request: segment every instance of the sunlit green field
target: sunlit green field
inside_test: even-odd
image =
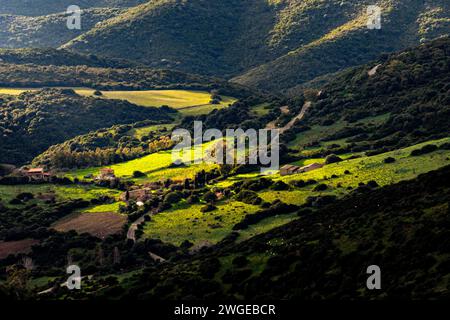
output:
[[[204,204],[197,204],[193,205],[181,204],[174,208],[163,212],[152,217],[152,221],[146,224],[144,230],[144,238],[162,239],[163,241],[179,245],[185,240],[189,240],[195,244],[208,243],[214,244],[221,240],[231,232],[232,226],[239,222],[246,214],[255,212],[259,209],[257,206],[245,204],[241,202],[233,201],[228,202],[224,202],[217,205],[218,209],[212,212],[202,213],[200,210]]]
[[[56,196],[57,201],[80,199],[89,200],[98,198],[105,195],[116,198],[121,193],[117,190],[109,189],[93,186],[68,185],[66,186],[49,184],[35,185],[28,184],[26,185],[0,185],[0,199],[5,202],[8,202],[17,196],[18,194],[26,192],[32,193],[36,198],[40,195],[53,194]],[[34,202],[39,202],[40,199],[35,199]],[[26,203],[30,205],[30,202]]]
[[[172,130],[175,125],[176,124],[162,124],[158,125],[153,125],[144,127],[136,128],[133,129],[128,132],[129,135],[134,137],[140,140],[142,137],[147,135],[152,132],[163,130],[163,129],[168,130]]]
[[[296,138],[287,145],[292,148],[297,148],[299,147],[303,150],[303,146],[319,140],[324,138],[337,132],[342,129],[347,125],[347,121],[340,120],[329,126],[324,126],[318,125],[312,126],[310,130],[303,132],[299,133]],[[378,116],[362,119],[357,122],[358,124],[373,125],[381,124],[389,118],[390,114],[389,113]],[[345,140],[347,139],[337,140],[324,142],[319,146],[315,148],[309,148],[301,152],[307,156],[309,150],[313,150],[332,144],[339,144],[343,146],[346,145]]]
[[[333,195],[341,197],[351,192],[348,187],[354,188],[358,187],[360,182],[365,183],[374,180],[381,186],[415,178],[420,174],[428,172],[450,164],[450,150],[439,150],[432,153],[416,157],[409,156],[412,150],[418,149],[427,144],[433,144],[440,145],[450,141],[450,137],[435,141],[431,141],[407,148],[370,157],[365,157],[344,161],[340,163],[328,165],[320,169],[306,173],[282,177],[278,174],[268,177],[277,180],[281,180],[287,183],[294,180],[307,180],[312,179],[316,180],[317,184],[285,191],[264,190],[257,193],[264,201],[271,202],[279,200],[289,204],[303,205],[308,197],[320,195]],[[239,231],[239,241],[244,240],[289,222],[297,218],[296,213],[267,218],[256,224],[250,225],[248,229]],[[220,187],[228,187],[238,181],[260,178],[260,173],[254,173],[235,176],[216,185]],[[327,184],[328,190],[319,192],[313,190],[315,186],[320,183]],[[398,161],[386,165],[383,160],[388,157],[394,157]],[[323,162],[323,159],[315,159],[304,162],[308,164],[314,161]],[[347,169],[351,174],[344,174]]]
[[[132,103],[142,106],[149,106],[159,107],[165,105],[178,109],[182,114],[189,115],[207,114],[214,109],[220,109],[225,108],[237,100],[231,97],[222,96],[222,101],[217,105],[208,104],[211,100],[211,94],[205,91],[181,90],[148,90],[138,91],[134,90],[132,91],[102,91],[102,96],[94,96],[99,98],[126,100]],[[0,88],[0,94],[18,95],[26,91],[36,91],[36,88]],[[85,88],[72,88],[77,93],[84,96],[93,96],[95,89]]]
[[[146,174],[146,177],[135,179],[132,180],[142,183],[148,181],[157,181],[170,178],[174,180],[181,180],[187,178],[192,178],[198,172],[202,170],[210,170],[218,165],[203,162],[196,164],[189,164],[185,166],[175,167],[170,166],[173,164],[172,151],[168,150],[169,151],[162,151],[133,160],[108,166],[114,170],[116,176],[127,179],[131,179],[134,171],[140,171]],[[97,175],[100,171],[101,167],[77,170],[66,174],[70,177],[81,179],[88,175]],[[208,150],[215,142],[210,142],[203,144],[202,149],[204,151]],[[192,151],[192,160],[197,158]],[[181,156],[184,160],[189,159],[182,154]],[[198,156],[203,157],[204,153],[202,153]]]

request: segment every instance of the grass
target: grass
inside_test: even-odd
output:
[[[238,241],[243,241],[248,239],[254,236],[268,231],[275,228],[286,224],[298,218],[297,213],[290,213],[292,214],[281,215],[267,218],[256,224],[250,225],[247,229],[239,231],[239,236]]]
[[[81,212],[85,213],[99,213],[112,212],[117,213],[119,210],[120,205],[125,205],[125,203],[121,202],[115,202],[111,204],[106,204],[94,206],[90,208],[86,209]]]
[[[152,221],[147,223],[144,228],[144,238],[160,239],[163,241],[179,245],[185,240],[189,240],[195,244],[206,243],[217,243],[230,233],[232,226],[239,222],[248,213],[253,213],[259,210],[257,206],[245,204],[241,202],[233,201],[228,202],[223,202],[217,205],[218,209],[212,212],[204,213],[200,211],[204,204],[189,205],[185,203],[181,203],[176,207],[152,217]]]
[[[441,140],[431,141],[410,147],[374,156],[349,160],[336,164],[328,165],[320,169],[306,173],[296,175],[281,177],[277,175],[267,177],[277,180],[281,180],[287,183],[294,180],[307,180],[312,179],[328,185],[329,189],[323,192],[312,191],[316,185],[287,191],[280,191],[264,190],[257,193],[264,201],[272,202],[278,199],[286,203],[300,205],[304,204],[308,196],[317,195],[334,195],[341,197],[351,192],[346,187],[357,188],[360,182],[366,183],[371,180],[375,180],[380,186],[396,183],[400,181],[412,179],[423,173],[431,171],[450,164],[450,150],[439,150],[429,154],[416,157],[410,157],[410,152],[427,144],[434,144],[439,145],[450,141],[450,137]],[[240,232],[239,241],[247,239],[253,236],[267,231],[296,219],[296,214],[281,215],[265,219],[247,229]],[[220,187],[227,187],[238,181],[257,178],[259,173],[239,175],[220,183]],[[396,163],[386,164],[382,161],[388,157],[396,157]],[[306,162],[320,162],[324,159],[311,159]],[[344,174],[347,169],[352,174]],[[332,178],[333,174],[338,177]]]
[[[164,130],[168,130],[168,131],[172,130],[175,125],[176,124],[160,124],[156,125],[152,125],[144,127],[136,128],[133,129],[128,132],[129,135],[134,137],[138,139],[140,139],[145,136],[152,132]]]
[[[52,194],[56,196],[57,201],[66,200],[82,199],[87,200],[98,198],[105,195],[112,197],[117,197],[120,192],[116,190],[109,189],[93,186],[67,185],[66,186],[49,184],[33,185],[28,184],[24,185],[0,185],[0,199],[6,203],[15,198],[18,194],[26,192],[32,193],[35,197],[39,195]],[[33,202],[37,204],[41,202],[38,198],[27,202],[27,206]]]
[[[191,178],[198,172],[202,170],[210,170],[218,165],[208,163],[188,164],[186,166],[176,167],[171,167],[172,163],[172,150],[156,152],[155,153],[133,160],[109,166],[109,168],[113,169],[116,176],[125,179],[129,179],[141,183],[148,181],[156,181],[169,178],[176,180],[181,180],[187,178]],[[97,175],[102,167],[93,167],[91,168],[83,169],[72,171],[67,174],[69,177],[81,179],[90,174]],[[146,174],[146,176],[141,178],[133,178],[133,171],[140,171]],[[209,142],[202,145],[203,150],[208,150],[214,142]],[[182,154],[183,159],[186,159],[187,154]]]
[[[304,148],[304,146],[309,144],[315,142],[319,141],[337,132],[347,126],[348,122],[340,120],[329,126],[322,126],[318,125],[312,126],[310,130],[303,132],[299,133],[294,140],[289,143],[289,147],[293,148],[304,149],[301,154],[307,155],[309,150],[316,150],[329,145],[334,144],[338,144],[342,146],[346,146],[346,139],[337,140],[331,141],[321,142],[319,146],[312,148]],[[389,118],[390,114],[387,113],[382,115],[371,117],[365,118],[360,120],[354,124],[351,125],[354,126],[358,124],[365,125],[378,125],[384,122]]]

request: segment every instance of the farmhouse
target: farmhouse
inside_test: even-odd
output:
[[[31,168],[25,171],[25,176],[27,176],[28,177],[30,181],[49,181],[51,176],[51,174],[46,172],[45,171],[43,168]]]
[[[109,168],[103,168],[102,170],[101,168],[99,175],[95,177],[95,180],[103,180],[101,181],[108,180],[112,180],[116,179],[116,177],[113,169]]]
[[[312,163],[312,164],[305,166],[301,167],[293,165],[286,165],[280,168],[280,175],[283,176],[297,174],[312,171],[323,167],[325,165],[317,163]]]
[[[125,192],[120,195],[120,200],[126,202],[130,201],[141,202],[145,202],[151,199],[152,198],[152,194],[151,189],[147,188],[143,188],[143,189],[130,190]]]

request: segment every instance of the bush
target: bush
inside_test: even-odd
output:
[[[384,163],[388,164],[396,162],[396,159],[392,157],[389,157],[384,159]]]
[[[188,204],[192,204],[199,203],[200,200],[198,196],[194,195],[190,195],[192,196],[189,196],[186,200]]]
[[[282,181],[278,181],[274,183],[271,188],[274,190],[279,191],[287,190],[289,189],[289,185],[285,183]]]
[[[218,199],[217,198],[214,192],[209,191],[207,192],[203,195],[203,200],[206,202],[214,202]]]
[[[435,151],[439,148],[435,145],[431,144],[423,146],[421,149],[418,149],[414,150],[411,152],[411,156],[418,156],[430,153]]]
[[[239,256],[235,258],[234,258],[232,262],[233,265],[239,268],[241,268],[247,265],[248,265],[249,261],[245,256]]]
[[[262,203],[262,199],[258,196],[256,192],[248,190],[243,190],[239,192],[235,197],[236,200],[239,201],[243,202],[247,204],[258,205]]]
[[[164,199],[164,202],[167,203],[178,203],[182,198],[181,193],[177,191],[173,192],[167,193]]]
[[[134,171],[133,173],[133,177],[136,178],[145,177],[146,175],[146,174],[140,171]]]
[[[317,185],[313,190],[316,191],[324,191],[328,189],[328,186],[325,184],[321,184]]]
[[[213,211],[217,209],[217,207],[211,204],[208,204],[204,206],[199,210],[203,213],[205,213]]]
[[[340,157],[334,154],[330,154],[332,155],[328,155],[325,160],[325,164],[329,164],[341,162],[343,161]]]

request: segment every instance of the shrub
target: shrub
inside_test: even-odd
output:
[[[334,154],[330,154],[332,155],[328,155],[325,160],[325,164],[329,164],[341,162],[343,161],[340,157]]]
[[[278,191],[287,190],[289,189],[289,185],[285,183],[282,181],[278,181],[274,183],[271,188],[274,190]]]
[[[145,177],[146,175],[146,174],[140,171],[134,171],[133,173],[133,177],[136,178]]]
[[[384,163],[388,164],[396,162],[396,159],[392,157],[388,157],[384,159]]]
[[[178,203],[182,198],[181,193],[177,191],[175,192],[171,192],[165,195],[164,202],[167,203]]]
[[[217,198],[214,192],[210,191],[206,192],[203,196],[203,200],[206,202],[213,202],[217,200]]]
[[[321,184],[317,185],[313,190],[316,191],[324,191],[328,189],[328,186],[325,184]]]
[[[213,211],[217,209],[217,207],[209,203],[209,204],[206,205],[201,208],[200,211],[203,213],[205,213]]]
[[[411,153],[411,156],[418,156],[433,152],[437,150],[438,148],[437,146],[432,144],[429,144],[424,146],[420,149],[413,150]]]
[[[249,261],[245,256],[237,256],[237,257],[233,259],[232,264],[237,267],[240,268],[244,267],[244,266],[248,265]]]
[[[241,190],[235,197],[235,199],[238,201],[245,202],[243,203],[249,204],[258,205],[262,203],[262,199],[258,196],[256,192],[248,190]]]

